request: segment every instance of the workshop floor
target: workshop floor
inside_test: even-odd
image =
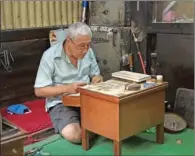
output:
[[[165,134],[165,144],[161,145],[155,144],[155,134],[145,132],[140,134],[140,135],[132,137],[124,141],[123,142],[122,151],[123,155],[158,155],[178,155],[176,156],[183,155],[193,155],[194,151],[194,131],[190,129],[186,129],[186,130],[178,134]],[[113,155],[113,149],[111,140],[103,138],[104,137],[98,137],[98,138],[92,148],[88,151],[84,151],[81,146],[82,145],[75,145],[68,142],[62,138],[58,135],[55,135],[41,142],[30,145],[25,147],[25,151],[29,151],[27,150],[44,145],[44,147],[41,151],[49,153],[54,156],[57,155]],[[180,141],[177,140],[182,140]]]

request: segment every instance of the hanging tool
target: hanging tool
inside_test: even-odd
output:
[[[133,72],[133,56],[131,52],[129,55],[129,67],[131,72]]]
[[[157,72],[157,53],[155,52],[153,53],[151,53],[151,74],[154,78],[156,76]]]
[[[112,29],[113,35],[113,41],[112,39],[113,46],[116,46],[115,40],[116,40],[117,29],[115,28]]]
[[[139,0],[137,2],[137,11],[139,11]]]
[[[7,51],[9,50],[5,50],[2,52],[0,52],[0,64],[4,65],[3,66],[7,71],[8,72],[12,72],[12,67],[10,65],[10,57],[13,63],[14,61],[12,54],[9,52]]]
[[[141,53],[138,43],[138,41],[133,31],[131,31],[136,45],[137,51],[140,61],[142,68],[144,74],[146,74],[146,71],[143,59]]]
[[[89,5],[89,2],[87,1],[82,1],[82,22],[86,22],[86,15],[87,9]]]

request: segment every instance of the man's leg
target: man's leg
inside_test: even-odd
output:
[[[80,114],[78,108],[70,107],[66,107],[62,104],[58,104],[49,111],[49,113],[51,117],[54,128],[56,133],[60,133],[64,138],[73,143],[81,143],[81,136],[80,119]]]
[[[81,143],[81,131],[80,124],[76,123],[73,123],[69,124],[62,129],[61,133],[64,138],[73,143]]]

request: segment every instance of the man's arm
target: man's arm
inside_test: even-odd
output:
[[[38,97],[48,97],[60,95],[66,92],[65,86],[59,85],[61,86],[50,86],[39,88],[35,88],[35,95]]]
[[[81,86],[86,84],[81,82],[79,83],[74,83],[67,85],[63,85],[53,86],[53,81],[52,79],[54,70],[53,61],[48,56],[43,54],[43,56],[40,62],[40,64],[38,70],[34,87],[35,89],[35,95],[39,97],[47,97],[56,96],[60,95],[64,93],[77,93],[77,89],[80,85]]]
[[[54,70],[53,61],[48,55],[44,53],[41,59],[38,70],[36,78],[34,87],[35,89],[35,95],[39,97],[43,97],[56,96],[61,94],[67,91],[67,87],[63,85],[57,86],[53,86],[53,81],[52,79]]]
[[[35,88],[35,95],[39,97],[48,97],[60,95],[64,93],[68,93],[73,94],[78,92],[77,90],[79,86],[87,85],[85,84],[87,83],[77,82],[79,83],[74,83],[67,85],[51,86],[44,87],[40,88]]]
[[[43,97],[54,96],[61,94],[65,91],[64,90],[62,86],[52,86],[53,84],[52,78],[54,69],[52,60],[47,56],[49,55],[44,53],[41,59],[38,70],[36,78],[34,87],[35,89],[35,95],[39,97]]]

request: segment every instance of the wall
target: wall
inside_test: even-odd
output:
[[[163,74],[164,80],[168,82],[169,86],[166,93],[166,101],[174,107],[176,92],[178,88],[183,88],[194,89],[194,59],[193,61],[194,54],[193,50],[194,36],[194,23],[182,23],[177,22],[173,23],[152,23],[153,19],[153,15],[154,5],[150,2],[148,13],[148,17],[147,32],[148,36],[147,53],[148,65],[152,64],[151,63],[151,53],[157,53],[157,74]],[[190,1],[180,2],[178,1],[174,8],[178,13],[185,12],[190,16],[194,11],[193,7],[192,7],[194,2]],[[150,68],[148,72],[151,72]]]
[[[39,28],[46,27],[61,26],[68,25],[79,20],[81,16],[82,6],[81,1],[2,1],[1,4],[1,29],[4,30],[12,30],[28,28]]]
[[[26,1],[1,1],[1,39],[2,43],[0,49],[0,58],[4,63],[4,58],[2,54],[3,51],[6,50],[11,53],[14,59],[14,62],[11,62],[12,71],[8,73],[0,62],[0,107],[14,103],[18,103],[34,99],[34,91],[33,87],[37,70],[38,68],[40,59],[43,53],[49,46],[49,39],[48,39],[50,30],[55,29],[62,27],[66,27],[73,22],[80,21],[81,13],[81,1]]]
[[[169,85],[166,94],[166,100],[173,106],[174,106],[176,94],[177,94],[177,89],[180,88],[194,89],[194,49],[193,51],[194,45],[194,35],[180,34],[172,34],[158,33],[157,36],[157,42],[156,46],[157,58],[158,66],[157,73],[162,74],[165,81],[169,82]]]

